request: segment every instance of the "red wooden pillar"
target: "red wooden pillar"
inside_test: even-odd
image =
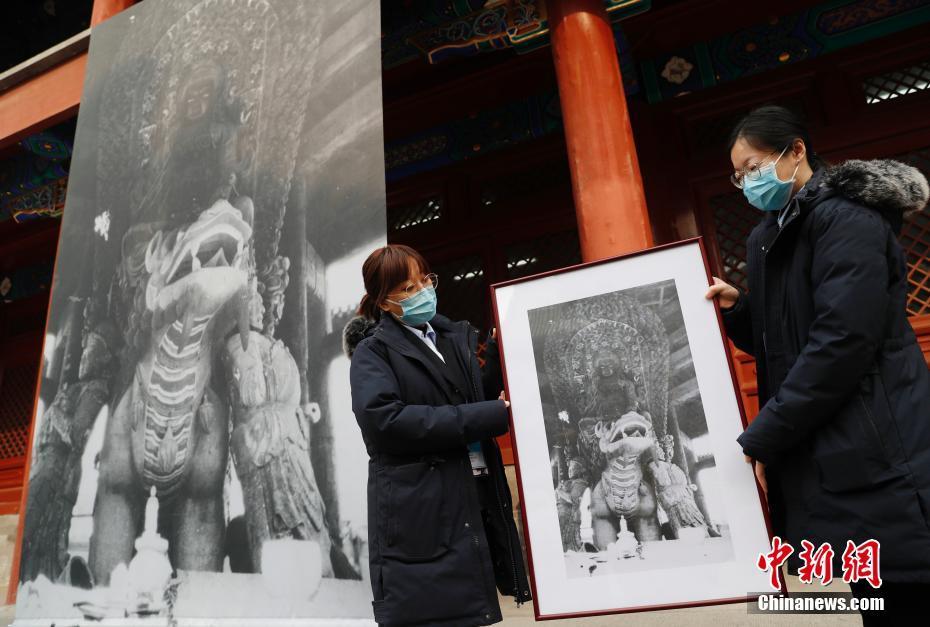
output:
[[[548,17],[571,175],[583,259],[588,262],[651,246],[653,241],[632,130],[630,124],[613,35],[602,0],[548,0]]]
[[[133,5],[136,0],[94,0],[91,18],[91,25],[92,27],[100,23]]]

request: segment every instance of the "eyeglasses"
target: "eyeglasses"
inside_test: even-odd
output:
[[[434,272],[423,276],[419,283],[411,283],[395,293],[404,295],[404,298],[409,298],[421,290],[431,287],[435,289],[438,285],[438,277]]]
[[[760,161],[730,175],[730,180],[733,185],[742,190],[745,180],[754,181],[759,179],[762,174],[761,170],[764,164],[763,162],[776,152],[773,150]],[[784,154],[787,147],[780,152]]]

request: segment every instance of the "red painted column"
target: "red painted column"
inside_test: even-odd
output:
[[[91,26],[95,26],[116,14],[128,8],[134,4],[136,0],[94,0],[93,5],[91,19]]]
[[[586,262],[650,247],[653,241],[633,135],[629,119],[612,30],[602,0],[548,0],[548,18],[571,174],[582,254]]]

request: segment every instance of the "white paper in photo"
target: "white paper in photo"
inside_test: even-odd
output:
[[[714,302],[704,299],[708,283],[699,243],[695,242],[496,288],[495,298],[513,420],[513,435],[519,459],[519,470],[536,590],[537,614],[544,616],[726,600],[768,589],[769,575],[756,567],[757,556],[771,547],[753,472],[736,441],[743,428],[725,346],[720,335]],[[568,577],[556,509],[549,452],[528,312],[535,309],[671,280],[675,282],[707,424],[706,446],[713,452],[720,489],[714,494],[729,526],[733,555],[732,560],[684,567],[660,568],[634,573]]]

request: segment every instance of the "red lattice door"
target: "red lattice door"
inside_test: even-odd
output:
[[[34,406],[40,362],[41,344],[39,337],[28,334],[9,339],[0,358],[0,514],[12,514],[19,511],[25,476],[25,463],[28,450],[31,424],[34,413]]]

